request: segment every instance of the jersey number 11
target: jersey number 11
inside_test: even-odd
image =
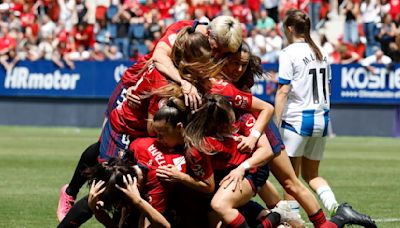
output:
[[[309,70],[309,74],[313,77],[312,81],[313,83],[312,87],[313,91],[313,98],[314,104],[316,104],[320,103],[318,90],[319,86],[318,87],[317,73],[317,69],[314,68]],[[321,74],[322,76],[322,80],[323,98],[325,103],[327,103],[326,86],[326,79],[327,81],[326,72],[326,68],[323,68],[319,69],[320,76]]]

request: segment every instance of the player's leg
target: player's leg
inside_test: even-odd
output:
[[[282,199],[279,194],[279,193],[273,184],[269,181],[267,181],[265,185],[263,185],[258,193],[258,194],[263,201],[269,209],[271,209],[275,207]]]
[[[308,139],[308,137],[304,137],[291,130],[283,128],[281,128],[281,132],[284,143],[285,141],[287,155],[289,156],[291,164],[295,172],[296,177],[298,177],[300,173],[300,170],[302,158],[304,154],[304,150]],[[294,212],[300,213],[300,204],[296,201],[295,197],[291,196],[288,192],[285,192],[285,198]]]
[[[87,221],[92,217],[93,213],[89,207],[88,202],[88,196],[85,196],[76,203],[66,215],[57,227],[60,228],[71,228],[78,227],[85,223]]]
[[[77,195],[80,189],[88,179],[82,175],[82,171],[88,167],[92,167],[98,164],[97,157],[98,159],[99,153],[100,143],[96,142],[88,147],[82,154],[75,169],[73,176],[69,184],[63,186],[60,191],[60,196],[57,211],[57,216],[60,222],[62,220],[74,204]]]
[[[333,214],[338,205],[334,194],[327,182],[324,178],[320,177],[318,172],[320,161],[316,160],[311,160],[307,158],[303,158],[302,169],[302,176],[304,180],[308,183],[311,189],[316,193],[326,209],[328,209]]]
[[[246,227],[248,226],[243,215],[242,216],[236,208],[240,207],[246,203],[251,199],[254,194],[253,189],[251,185],[247,179],[242,180],[242,191],[238,188],[234,191],[232,191],[232,185],[225,188],[221,186],[217,191],[214,196],[211,202],[211,207],[218,215],[224,224],[228,226],[237,227],[242,227],[240,226]]]

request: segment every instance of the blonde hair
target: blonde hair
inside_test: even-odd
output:
[[[190,27],[185,27],[178,33],[177,38],[172,49],[171,58],[174,64],[177,68],[182,78],[190,82],[203,93],[207,91],[205,87],[209,78],[216,77],[222,70],[224,64],[225,64],[224,60],[218,60],[213,59],[211,47],[206,36],[198,32],[192,32]]]
[[[230,16],[219,16],[215,18],[209,24],[210,36],[216,40],[219,45],[226,47],[229,51],[233,53],[237,52],[241,44],[242,40],[242,30],[240,22]]]

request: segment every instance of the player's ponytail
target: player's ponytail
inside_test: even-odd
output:
[[[198,109],[191,119],[188,125],[186,126],[184,136],[185,136],[185,140],[189,145],[193,146],[198,150],[204,153],[211,153],[213,149],[208,145],[206,141],[206,137],[214,137],[230,135],[235,131],[234,126],[233,128],[234,118],[233,110],[230,104],[226,99],[226,98],[220,95],[211,95],[209,94],[204,97],[202,107]]]
[[[303,37],[315,54],[317,59],[317,60],[321,61],[323,60],[323,56],[320,50],[313,40],[312,39],[310,35],[310,32],[311,24],[309,16],[304,12],[300,10],[295,9],[291,9],[286,12],[283,23],[286,28],[291,27],[292,27],[296,36],[298,36]]]
[[[154,121],[158,121],[165,120],[165,122],[175,127],[178,123],[182,123],[185,127],[189,117],[189,112],[182,99],[175,97],[171,97],[167,100],[166,104],[161,107],[155,114],[153,119]]]

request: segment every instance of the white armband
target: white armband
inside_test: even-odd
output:
[[[259,139],[261,135],[261,133],[257,130],[253,128],[250,130],[250,136],[252,136],[256,138],[257,139]]]
[[[244,168],[246,171],[250,169],[251,168],[249,162],[248,161],[245,161],[239,165]]]

